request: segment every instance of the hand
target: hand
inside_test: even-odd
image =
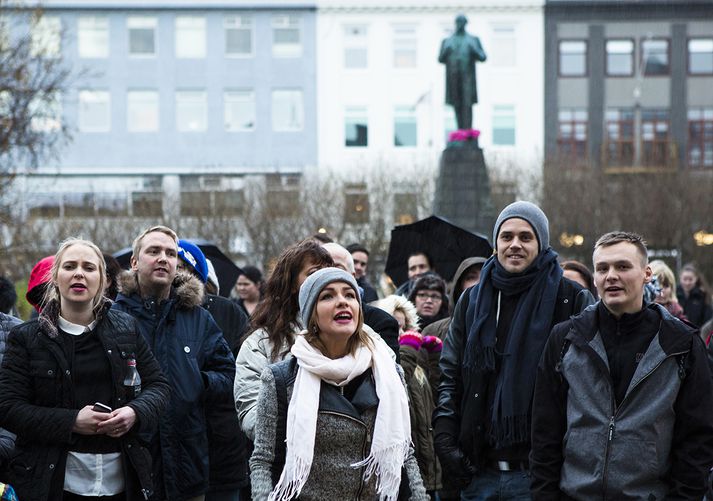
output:
[[[475,473],[475,469],[472,465],[469,460],[457,445],[445,445],[442,439],[436,439],[436,448],[441,465],[444,473],[451,477],[457,485],[465,486],[469,483]]]
[[[73,432],[84,435],[94,435],[98,433],[98,426],[110,418],[110,413],[93,412],[92,405],[88,405],[80,409],[72,429]]]
[[[434,353],[441,352],[443,344],[442,340],[436,336],[424,336],[421,346],[425,349],[430,353]]]
[[[412,330],[409,330],[402,333],[399,337],[399,344],[412,347],[416,350],[420,349],[422,341],[422,335],[416,331]]]
[[[98,424],[97,433],[103,433],[113,438],[119,438],[128,432],[133,426],[137,419],[136,414],[133,408],[126,406],[115,410],[111,413],[106,415],[110,418]]]

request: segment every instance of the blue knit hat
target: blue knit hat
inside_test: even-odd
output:
[[[532,227],[538,240],[540,252],[549,248],[549,223],[547,217],[541,209],[533,203],[525,201],[517,201],[504,208],[498,217],[495,224],[493,234],[493,243],[497,249],[497,239],[501,226],[506,220],[514,218],[519,218],[528,222]]]
[[[208,278],[208,265],[205,256],[198,246],[187,240],[180,239],[178,242],[178,256],[186,263],[191,266],[203,283],[206,283]]]
[[[339,268],[331,267],[327,267],[316,271],[307,278],[300,288],[299,295],[300,318],[303,328],[307,328],[314,306],[321,291],[329,284],[335,282],[344,282],[351,286],[354,290],[361,307],[361,300],[358,286],[356,281],[352,275]]]

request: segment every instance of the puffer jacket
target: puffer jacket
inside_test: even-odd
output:
[[[488,413],[486,398],[491,373],[476,372],[470,373],[462,365],[469,327],[466,322],[466,315],[471,296],[468,288],[461,296],[456,306],[444,344],[439,365],[441,372],[437,405],[433,418],[435,440],[437,447],[459,448],[475,468],[482,468],[486,459],[482,453],[486,443],[485,423]],[[591,293],[572,281],[562,277],[557,293],[556,303],[551,325],[555,325],[578,313],[594,302]],[[444,471],[444,477],[450,472]]]
[[[364,468],[351,468],[351,464],[364,460],[369,455],[379,401],[370,369],[351,383],[358,385],[353,403],[348,401],[337,387],[323,382],[320,391],[320,401],[316,427],[315,446],[313,461],[308,478],[298,499],[305,501],[316,501],[344,499],[365,500],[377,499],[376,480],[373,475],[367,483],[363,481]],[[290,359],[266,368],[261,375],[261,390],[257,413],[257,423],[255,447],[251,462],[252,501],[265,501],[277,481],[284,465],[285,450],[283,437],[287,408],[291,398],[297,371],[297,363]],[[409,499],[423,501],[429,499],[422,483],[418,466],[412,449],[403,467],[407,479],[402,478],[402,486],[407,485],[406,491],[410,491]],[[278,389],[275,373],[285,374]],[[283,404],[279,402],[278,391],[282,393]]]
[[[211,405],[230,393],[234,376],[234,358],[222,334],[210,314],[200,306],[203,298],[203,285],[189,273],[178,273],[174,280],[170,296],[167,300],[159,302],[151,298],[144,299],[139,294],[135,272],[126,272],[118,278],[119,291],[114,308],[127,312],[136,319],[141,333],[148,343],[172,386],[172,397],[165,413],[159,421],[158,431],[145,438],[152,444],[152,453],[161,454],[154,469],[154,476],[157,480],[156,497],[179,501],[204,494],[208,490],[209,472],[209,456],[205,407]]]
[[[705,491],[707,473],[713,463],[713,385],[707,364],[704,345],[694,330],[668,313],[661,305],[647,305],[661,317],[660,328],[641,358],[623,399],[617,407],[605,348],[597,323],[597,306],[588,307],[583,313],[555,327],[550,336],[539,365],[533,406],[532,449],[530,459],[534,499],[695,500],[701,500]]]
[[[8,461],[14,450],[15,435],[7,430],[0,428],[0,483],[6,476],[5,469]],[[2,363],[3,356],[6,350],[7,339],[12,328],[22,323],[20,319],[14,317],[0,312],[0,367]]]
[[[234,384],[233,388],[235,404],[242,429],[249,439],[254,442],[255,434],[256,407],[261,386],[260,378],[263,371],[270,364],[291,358],[290,346],[285,339],[279,353],[285,356],[279,360],[272,360],[272,345],[266,331],[262,329],[257,329],[246,338],[241,347],[235,362],[236,367]],[[364,324],[363,328],[373,341],[386,344],[384,340],[368,326]],[[292,334],[297,335],[301,329],[295,323]],[[395,360],[395,355],[390,348],[390,352]]]
[[[72,430],[80,409],[74,408],[74,393],[71,377],[71,368],[63,347],[67,337],[59,335],[57,328],[58,306],[50,302],[37,320],[33,320],[14,328],[10,335],[7,350],[0,373],[0,424],[17,435],[16,450],[10,464],[10,481],[22,501],[45,501],[49,499],[60,499],[63,488],[66,458],[76,437]],[[147,499],[153,489],[151,475],[151,457],[139,437],[139,433],[148,432],[157,426],[159,416],[168,403],[170,390],[168,383],[144,339],[139,334],[135,321],[124,313],[108,310],[109,301],[98,316],[95,331],[105,350],[107,363],[111,365],[113,380],[113,399],[108,403],[113,409],[128,405],[137,413],[137,423],[130,432],[119,438],[124,459],[127,500]],[[122,385],[128,360],[132,358],[136,360],[136,366],[141,378],[142,392],[130,401]]]

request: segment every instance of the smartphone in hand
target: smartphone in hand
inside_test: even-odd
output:
[[[106,405],[99,402],[96,402],[93,407],[92,410],[96,412],[108,413],[112,413],[112,408]]]

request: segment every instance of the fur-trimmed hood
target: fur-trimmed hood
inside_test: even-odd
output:
[[[190,309],[202,304],[204,296],[204,286],[199,279],[187,272],[178,271],[173,281],[171,292],[171,298],[175,298],[178,309]],[[117,280],[118,289],[119,293],[127,297],[140,294],[136,272],[132,270],[122,272],[118,275]]]
[[[415,307],[412,302],[402,296],[396,295],[390,295],[382,299],[373,302],[370,304],[388,313],[393,316],[396,311],[401,311],[405,317],[405,323],[404,330],[419,330],[419,318]]]

